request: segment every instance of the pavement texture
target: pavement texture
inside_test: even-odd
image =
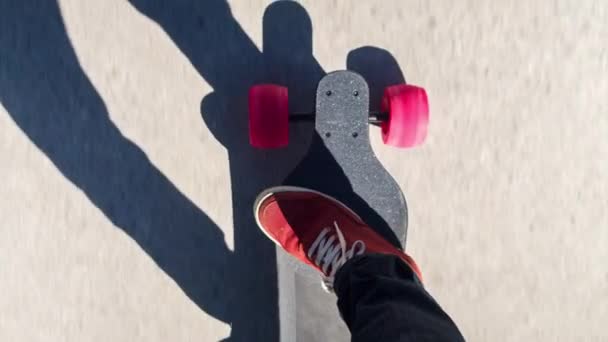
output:
[[[238,341],[289,339],[278,331],[279,293],[276,251],[252,223],[251,202],[259,189],[276,184],[295,164],[306,146],[306,130],[295,128],[292,137],[304,141],[284,151],[255,151],[247,145],[246,89],[255,82],[277,82],[289,85],[292,109],[311,107],[315,83],[326,71],[349,68],[370,76],[373,97],[381,84],[400,79],[426,87],[431,105],[430,133],[425,146],[407,151],[382,146],[377,129],[371,131],[375,152],[404,190],[410,212],[408,249],[422,267],[428,289],[455,320],[469,341],[607,341],[608,305],[608,1],[306,1],[276,4],[265,1],[176,0],[38,1],[1,0],[0,7],[0,341],[213,341],[228,338]]]

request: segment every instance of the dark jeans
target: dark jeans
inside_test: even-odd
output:
[[[336,274],[334,289],[338,297],[338,308],[352,335],[352,342],[373,341],[418,341],[465,341],[456,325],[426,291],[413,271],[400,258],[390,255],[370,254],[356,257],[346,263]]]

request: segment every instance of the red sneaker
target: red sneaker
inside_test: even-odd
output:
[[[334,276],[339,268],[347,261],[357,255],[368,253],[393,254],[399,257],[422,279],[420,271],[412,258],[386,240],[364,223],[358,215],[339,201],[327,195],[309,189],[287,186],[280,186],[265,190],[257,198],[254,205],[254,214],[257,224],[266,235],[273,241],[294,257],[320,271],[322,275],[323,283],[327,290],[332,290]]]

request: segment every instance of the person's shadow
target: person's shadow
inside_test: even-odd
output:
[[[254,83],[271,82],[286,85],[290,92],[290,108],[295,111],[313,110],[316,85],[325,73],[312,55],[312,26],[306,11],[295,2],[277,2],[269,6],[264,16],[264,50],[260,52],[232,16],[225,0],[130,0],[139,11],[160,24],[214,90],[200,103],[203,121],[229,152],[234,230],[234,253],[226,246],[222,231],[207,215],[175,187],[135,144],[123,135],[110,118],[106,106],[81,67],[66,32],[56,1],[41,0],[35,2],[3,2],[0,6],[0,101],[20,128],[69,181],[81,189],[91,202],[115,225],[131,236],[152,259],[177,283],[187,296],[208,314],[231,325],[231,339],[238,341],[278,341],[279,334],[277,274],[275,247],[262,236],[254,222],[251,208],[255,195],[265,187],[279,184],[302,155],[308,142],[311,125],[301,125],[290,128],[291,141],[300,141],[287,149],[272,151],[255,150],[249,146],[247,132],[247,90]],[[381,65],[392,58],[386,51],[373,48],[363,48],[350,53],[348,67],[377,80],[377,70],[367,75],[364,67],[371,59]],[[371,93],[387,84],[398,83],[389,79],[369,82]]]

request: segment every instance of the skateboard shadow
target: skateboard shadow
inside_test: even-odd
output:
[[[365,78],[368,84],[370,93],[370,110],[375,111],[380,111],[380,106],[383,93],[386,87],[397,84],[406,83],[406,80],[400,67],[397,61],[391,53],[387,50],[372,46],[365,46],[352,50],[347,57],[347,69],[358,73]]]
[[[87,197],[112,223],[130,236],[180,287],[189,298],[208,314],[232,326],[230,339],[237,341],[279,341],[277,274],[275,248],[258,230],[253,220],[251,206],[257,193],[265,187],[279,184],[302,156],[311,139],[312,125],[303,124],[290,127],[291,146],[283,150],[255,150],[249,146],[247,132],[247,90],[254,83],[269,82],[283,84],[290,88],[290,109],[294,111],[313,110],[316,85],[325,73],[312,55],[312,25],[305,9],[295,2],[277,2],[269,6],[264,15],[264,52],[259,50],[235,20],[225,0],[130,0],[133,6],[160,25],[214,90],[201,103],[202,119],[229,153],[234,229],[234,252],[225,245],[223,231],[198,207],[183,194],[148,158],[141,148],[124,136],[110,118],[107,107],[79,63],[67,34],[57,2],[49,0],[35,3],[11,2],[0,4],[0,101],[17,125],[71,183],[80,188]],[[369,52],[355,50],[348,60],[359,61]]]

